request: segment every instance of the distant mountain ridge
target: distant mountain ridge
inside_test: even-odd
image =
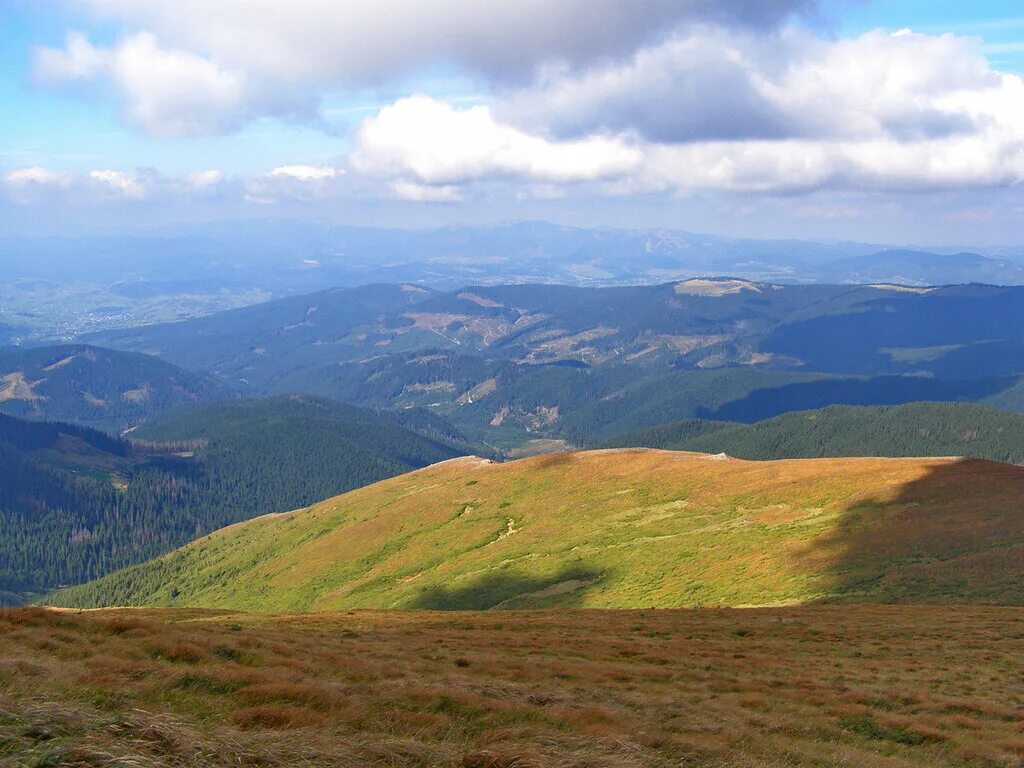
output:
[[[923,288],[891,285],[786,285],[729,278],[702,278],[658,285],[602,288],[543,285],[471,286],[446,293],[408,284],[330,290],[181,322],[92,335],[90,341],[161,356],[190,370],[263,393],[305,392],[373,408],[427,407],[475,438],[502,445],[534,437],[584,444],[687,417],[754,422],[786,412],[836,404],[887,405],[926,400],[998,402],[1001,407],[1024,409],[1024,396],[1017,388],[1024,371],[1024,288],[971,285]]]
[[[61,340],[90,331],[194,317],[258,302],[337,287],[410,282],[446,291],[469,284],[548,283],[583,286],[640,285],[719,275],[786,284],[892,282],[925,285],[977,282],[1024,285],[1024,247],[972,249],[912,249],[865,243],[743,239],[664,228],[641,229],[581,228],[536,221],[427,229],[386,229],[290,221],[237,221],[121,237],[40,238],[0,237],[0,290],[5,298],[2,320],[20,328],[19,338]]]

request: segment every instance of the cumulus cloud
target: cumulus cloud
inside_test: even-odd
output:
[[[147,187],[145,181],[137,176],[123,171],[109,170],[92,170],[88,176],[96,188],[131,199],[144,199],[147,195]]]
[[[594,180],[626,174],[638,168],[642,159],[640,150],[615,137],[598,136],[566,141],[550,141],[496,121],[487,106],[458,108],[422,95],[401,99],[362,123],[356,134],[351,160],[352,167],[362,173],[377,176],[393,176],[421,183],[440,186],[462,183],[494,176],[567,183]]]
[[[191,196],[208,202],[210,195],[230,189],[232,185],[220,170],[210,170],[187,173],[179,177],[170,177],[148,169],[129,171],[114,169],[98,169],[80,172],[63,172],[44,167],[28,167],[9,171],[0,178],[0,192],[6,192],[8,200],[20,204],[61,203],[76,206],[116,206],[124,203],[161,205],[166,203],[187,201]]]
[[[70,183],[71,177],[67,174],[36,166],[14,170],[7,173],[4,178],[7,184],[12,187],[21,188],[29,186],[51,186],[64,187]]]
[[[1024,182],[1024,82],[1020,77],[991,70],[974,41],[952,36],[873,32],[851,39],[827,40],[791,28],[769,36],[706,28],[678,36],[618,63],[602,63],[583,73],[549,73],[534,87],[507,95],[492,107],[455,108],[424,97],[402,99],[364,122],[357,133],[352,162],[357,171],[433,184],[460,184],[496,175],[543,182],[605,181],[603,190],[616,195],[708,189],[759,193],[796,192],[827,188],[902,190],[997,186]]]
[[[659,45],[641,50],[624,62],[608,62],[583,72],[547,71],[534,87],[509,95],[498,108],[499,116],[568,137],[600,130],[631,131],[650,141],[670,143],[716,140],[795,138],[927,138],[971,130],[977,124],[978,110],[966,103],[971,96],[1001,91],[1004,78],[990,69],[974,41],[956,37],[874,31],[852,39],[826,40],[792,27],[770,34],[755,35],[733,29],[704,27],[690,30]]]
[[[582,65],[603,57],[624,55],[682,23],[698,21],[730,25],[771,26],[813,5],[809,0],[645,0],[639,4],[617,0],[423,0],[302,0],[286,3],[279,0],[77,0],[80,4],[108,18],[153,31],[172,45],[208,56],[235,70],[292,83],[311,80],[348,85],[375,84],[438,62],[453,62],[491,77],[519,79],[531,76],[535,66],[552,60]]]
[[[397,199],[418,202],[457,202],[463,200],[463,195],[457,186],[450,185],[434,186],[401,180],[393,183],[390,188]]]
[[[575,68],[605,57],[625,55],[679,25],[698,21],[750,27],[771,26],[812,5],[814,0],[646,0],[641,4],[608,0],[438,0],[304,0],[289,3],[268,0],[74,0],[101,18],[112,20],[128,32],[111,46],[95,46],[81,33],[71,33],[64,48],[38,50],[35,69],[42,83],[95,85],[94,91],[117,93],[127,121],[157,136],[188,136],[224,133],[257,116],[315,119],[320,94],[383,84],[438,64],[454,64],[493,81],[528,82],[541,65],[557,62]]]
[[[55,192],[59,194],[70,187],[73,183],[72,175],[37,166],[13,169],[2,176],[2,188],[12,202],[24,205],[30,204],[46,198]]]
[[[345,170],[334,166],[302,164],[277,166],[268,172],[246,180],[244,184],[244,200],[249,203],[261,205],[272,205],[285,200],[310,202],[334,199],[342,196],[345,189],[344,182]]]
[[[335,178],[339,173],[339,169],[328,166],[290,165],[275,168],[271,171],[270,175],[274,177],[285,177],[309,182],[321,181]]]
[[[186,175],[185,179],[187,186],[194,190],[200,191],[209,190],[218,186],[224,182],[225,178],[224,173],[219,170],[214,169],[204,171],[194,172]]]
[[[652,41],[618,59],[593,53],[617,50],[582,34],[588,54],[574,59],[572,44],[542,46],[530,61],[536,76],[528,85],[502,82],[486,105],[458,106],[422,94],[398,99],[359,123],[352,136],[349,156],[337,164],[287,164],[229,183],[212,170],[174,181],[184,193],[213,189],[255,202],[324,201],[351,195],[428,202],[468,201],[500,184],[523,199],[580,195],[688,194],[705,189],[765,195],[837,190],[892,191],[996,188],[1024,182],[1024,79],[991,69],[975,39],[877,31],[846,39],[829,39],[790,25],[757,31],[713,19],[711,6],[741,11],[745,4],[665,3],[650,6],[688,23],[658,37],[653,26],[645,34],[621,39]],[[161,49],[152,33],[135,34],[104,50],[72,35],[63,50],[39,52],[38,75],[52,81],[77,83],[106,78],[119,86],[132,120],[176,135],[195,133],[258,113],[249,67],[211,43],[188,39],[179,29],[174,45],[195,45],[203,54]],[[99,170],[87,180],[93,187],[128,198],[151,197],[164,183],[138,174]],[[74,184],[44,169],[21,169],[5,176],[5,188],[38,189]],[[540,0],[498,5],[494,12],[515,28],[514,20],[540,7]],[[624,4],[590,0],[597,15],[615,13]],[[275,17],[277,5],[252,0],[257,16]],[[140,20],[162,4],[139,0]],[[778,3],[774,19],[799,3]],[[310,73],[279,71],[276,78],[305,77]],[[95,1],[113,12],[130,4]],[[211,14],[227,6],[213,0]],[[354,13],[355,2],[338,12]]]
[[[222,68],[211,60],[190,52],[164,49],[152,33],[142,32],[125,37],[112,47],[95,47],[81,32],[69,33],[64,49],[43,48],[36,51],[35,70],[38,81],[55,85],[103,86],[117,94],[123,105],[125,120],[155,136],[190,136],[220,133],[233,129],[249,118],[267,112],[290,114],[311,110],[300,98],[285,95],[268,87],[254,88],[245,72]]]

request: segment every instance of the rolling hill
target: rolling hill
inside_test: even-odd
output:
[[[606,442],[604,447],[643,447],[727,454],[734,457],[754,460],[856,456],[912,457],[919,456],[965,456],[1019,464],[1024,463],[1024,416],[988,407],[964,403],[925,402],[889,407],[832,406],[822,409],[789,413],[751,425],[716,421],[686,420],[624,435]]]
[[[17,417],[41,420],[72,422],[106,430],[123,430],[171,409],[228,399],[238,396],[222,382],[186,371],[158,358],[142,354],[75,344],[29,348],[11,347],[0,349],[0,412]]]
[[[226,528],[165,556],[49,597],[54,605],[85,607],[108,605],[190,606],[267,610],[324,610],[348,608],[401,608],[467,609],[567,606],[614,607],[734,606],[827,601],[1022,603],[1024,469],[995,462],[947,459],[833,459],[750,462],[701,454],[640,450],[552,454],[498,465],[475,457],[453,460],[369,486],[293,513],[268,516]]]
[[[0,415],[0,565],[0,599],[10,603],[58,585],[78,583],[172,549],[219,527],[266,513],[294,509],[372,482],[465,453],[461,445],[411,432],[387,416],[313,398],[282,398],[265,401],[241,401],[212,406],[151,427],[148,437],[160,436],[160,442],[131,442],[88,429],[65,424],[29,422]]]

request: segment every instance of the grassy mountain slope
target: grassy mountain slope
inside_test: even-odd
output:
[[[497,465],[474,457],[455,460],[379,483],[294,513],[265,517],[217,532],[164,557],[52,596],[54,605],[170,605],[275,610],[336,609],[354,607],[491,608],[566,606],[629,607],[768,604],[824,600],[1022,603],[1024,469],[992,462],[942,459],[839,459],[760,462],[717,460],[708,455],[636,450],[557,454]]]
[[[233,398],[233,392],[220,382],[188,372],[162,360],[147,355],[77,344],[29,348],[0,348],[0,412],[23,418],[79,423],[100,429],[117,430],[134,425],[170,409]]]
[[[289,510],[465,452],[457,445],[416,434],[386,418],[368,411],[309,398],[283,398],[266,401],[240,401],[211,407],[150,428],[148,435],[169,442],[141,445],[71,425],[28,422],[0,416],[0,563],[0,588],[7,602],[57,585],[78,583],[168,551],[219,527],[266,513]]]
[[[606,447],[643,447],[716,453],[722,452],[743,459],[772,459],[859,456],[911,457],[916,456],[963,456],[1024,464],[1024,416],[974,404],[926,402],[887,407],[832,406],[823,409],[790,413],[750,425],[714,421],[686,420],[620,436],[608,442]]]

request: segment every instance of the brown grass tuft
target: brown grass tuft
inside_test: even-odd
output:
[[[151,657],[161,660],[177,663],[187,663],[192,664],[200,662],[207,657],[205,650],[199,646],[192,643],[185,642],[163,641],[150,646],[149,650]]]
[[[285,702],[323,708],[329,707],[335,701],[330,690],[322,686],[306,683],[261,683],[247,686],[238,691],[238,697],[255,704],[263,704],[277,702]]]
[[[465,753],[461,759],[461,768],[545,768],[545,764],[537,755],[528,755],[517,752],[486,750],[479,750]]]
[[[326,721],[323,716],[307,709],[292,706],[272,705],[259,705],[236,711],[232,716],[231,720],[242,729],[264,728],[277,729],[295,729],[322,726]]]

